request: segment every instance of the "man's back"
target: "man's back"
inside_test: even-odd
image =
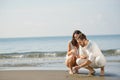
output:
[[[87,45],[84,47],[82,47],[82,49],[83,53],[88,55],[89,56],[91,54],[95,57],[102,55],[103,55],[101,51],[95,42],[94,42],[90,40],[89,40]]]

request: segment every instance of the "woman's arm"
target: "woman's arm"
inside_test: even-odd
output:
[[[67,54],[68,56],[71,55],[71,43],[69,41],[68,46]]]
[[[75,46],[73,50],[71,47],[71,42],[69,42],[68,45],[68,49],[67,54],[68,56],[71,55],[71,54],[76,56],[75,52],[76,53],[77,52],[77,48]]]

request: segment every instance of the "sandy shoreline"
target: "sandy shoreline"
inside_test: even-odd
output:
[[[30,70],[30,68],[25,68],[29,70],[26,70],[20,69],[17,67],[15,67],[19,69],[16,70],[12,69],[6,70],[1,68],[0,73],[0,80],[120,80],[120,68],[119,70],[120,66],[120,63],[118,62],[108,62],[105,68],[105,76],[99,76],[100,70],[101,69],[95,69],[96,73],[96,75],[91,77],[89,77],[87,76],[88,72],[88,70],[84,69],[83,68],[79,70],[79,74],[69,75],[67,69],[62,70],[46,70],[40,69],[42,70],[36,70],[36,68],[33,68],[33,70]],[[64,66],[60,67],[57,69],[62,69],[63,67]],[[49,67],[47,68],[49,69]],[[51,68],[53,69],[53,67]]]
[[[88,77],[86,73],[77,74],[71,75],[69,75],[67,71],[63,70],[12,70],[10,71],[0,71],[0,80],[119,80],[120,77],[118,76],[113,76],[115,75],[111,76],[110,74],[105,74],[107,75],[100,77],[102,76],[97,75],[90,77]]]

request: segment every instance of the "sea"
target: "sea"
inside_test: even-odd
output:
[[[66,70],[67,68],[65,65],[66,54],[68,46],[68,42],[72,39],[72,36],[55,36],[53,37],[33,37],[15,38],[0,38],[0,70]],[[88,39],[97,43],[102,52],[105,56],[107,60],[108,63],[115,62],[116,62],[120,63],[120,35],[88,35],[87,37]]]

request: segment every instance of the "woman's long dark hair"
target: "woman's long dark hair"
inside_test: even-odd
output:
[[[75,30],[73,33],[71,42],[73,46],[79,47],[77,46],[79,46],[74,36],[76,34],[81,34],[82,32],[78,30]]]

